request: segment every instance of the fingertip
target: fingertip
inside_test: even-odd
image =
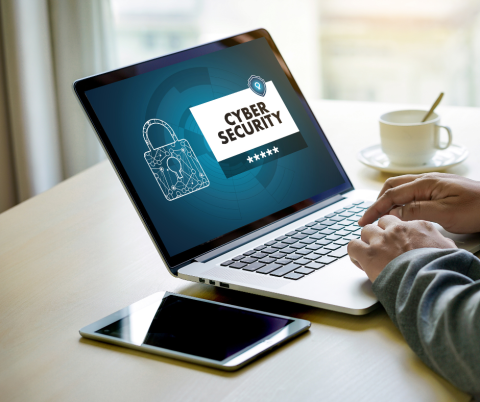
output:
[[[402,207],[396,207],[398,208],[393,208],[389,213],[389,215],[392,215],[400,219],[402,219],[403,211]]]

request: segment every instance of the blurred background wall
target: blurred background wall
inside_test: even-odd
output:
[[[319,0],[170,0],[0,0],[0,212],[105,159],[94,134],[73,95],[70,84],[76,79],[259,27],[269,30],[308,99],[337,99],[362,101],[431,104],[439,92],[445,92],[443,105],[480,106],[480,1],[471,0]]]

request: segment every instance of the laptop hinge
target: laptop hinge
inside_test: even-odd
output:
[[[230,251],[254,240],[278,229],[330,205],[346,198],[340,195],[336,195],[326,200],[301,210],[289,216],[284,218],[235,240],[209,252],[195,258],[194,261],[201,262],[206,262]]]

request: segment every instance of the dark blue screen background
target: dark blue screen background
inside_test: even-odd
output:
[[[335,164],[326,147],[265,39],[256,40],[205,55],[94,89],[85,93],[170,255],[175,255],[344,183],[344,179]],[[231,178],[227,180],[188,108],[246,89],[250,75],[259,75],[266,81],[273,81],[308,146],[304,149]],[[179,138],[188,140],[211,183],[205,188],[172,201],[167,201],[144,158],[144,154],[148,149],[142,137],[142,129],[145,122],[153,118],[163,119],[172,127]],[[157,124],[149,129],[150,138],[155,148],[173,142],[167,131]]]

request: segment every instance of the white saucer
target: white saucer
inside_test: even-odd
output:
[[[468,151],[464,146],[453,144],[448,148],[444,150],[438,150],[431,160],[421,165],[415,166],[404,166],[392,163],[387,156],[382,150],[380,144],[378,144],[362,149],[357,155],[357,159],[362,163],[370,167],[384,172],[393,173],[422,173],[442,170],[456,165],[464,161],[468,155]]]

